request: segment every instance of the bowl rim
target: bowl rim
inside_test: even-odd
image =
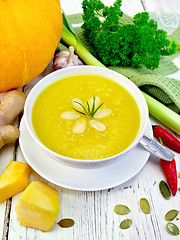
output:
[[[93,163],[97,163],[109,161],[113,160],[113,159],[125,154],[131,150],[138,144],[142,137],[144,132],[147,125],[148,117],[149,116],[147,103],[144,97],[144,96],[140,90],[133,82],[123,75],[113,70],[107,68],[96,66],[84,65],[80,65],[82,66],[74,66],[58,70],[50,73],[44,77],[37,83],[34,86],[29,93],[26,100],[24,108],[24,116],[25,124],[30,135],[33,139],[39,146],[53,157],[59,160],[61,159],[63,161],[74,163]],[[28,115],[30,115],[26,113],[29,111],[29,104],[33,107],[35,100],[34,101],[32,105],[31,101],[31,100],[34,94],[37,94],[36,99],[39,94],[48,86],[53,83],[60,80],[62,78],[76,74],[91,74],[103,76],[97,72],[101,69],[101,71],[103,71],[111,73],[118,76],[127,81],[128,84],[138,92],[143,102],[143,104],[145,112],[145,122],[140,134],[138,138],[131,143],[126,149],[119,153],[105,158],[95,159],[79,159],[68,157],[65,156],[57,153],[51,150],[42,143],[37,136],[34,130],[34,134],[29,124]],[[38,89],[44,84],[43,88],[39,91]],[[72,71],[76,71],[77,70],[75,69],[80,70],[75,73],[72,73]],[[119,82],[115,80],[107,76],[107,77],[116,82]],[[31,110],[30,116],[32,116],[32,107]],[[82,72],[82,70],[86,70],[88,72]],[[131,93],[130,93],[136,102],[137,103],[136,99],[133,97]],[[136,136],[138,135],[140,128],[140,126],[138,132]],[[96,71],[96,73],[94,72],[90,72],[92,71]],[[54,81],[52,79],[55,77]],[[63,76],[61,75],[64,74]]]

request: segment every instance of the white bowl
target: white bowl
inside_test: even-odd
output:
[[[60,70],[54,72],[50,74],[45,77],[33,87],[28,96],[25,104],[24,113],[24,117],[26,126],[28,131],[33,139],[43,151],[45,151],[51,158],[62,162],[65,164],[69,164],[75,167],[96,167],[111,164],[121,159],[133,149],[138,144],[144,133],[147,124],[148,116],[148,109],[146,101],[143,95],[137,86],[128,79],[122,75],[116,72],[103,67],[87,66],[70,67]],[[118,83],[122,86],[132,95],[136,102],[138,106],[140,113],[140,125],[139,130],[134,140],[129,147],[122,152],[113,156],[107,158],[95,160],[82,160],[69,158],[56,153],[46,147],[38,138],[33,128],[31,118],[33,105],[37,97],[41,92],[45,88],[50,84],[64,77],[70,75],[74,74],[93,74],[103,76],[112,80]]]

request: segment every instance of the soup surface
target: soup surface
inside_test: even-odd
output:
[[[112,156],[119,153],[127,148],[132,143],[136,136],[139,129],[140,121],[140,115],[138,107],[134,99],[125,88],[121,86],[117,83],[107,78],[96,75],[82,74],[65,77],[51,84],[40,93],[34,104],[32,112],[32,123],[36,134],[42,143],[51,150],[64,156],[79,159],[85,159],[89,160],[105,158]],[[89,117],[79,103],[82,103],[86,110],[88,112],[87,100],[91,109],[93,104],[92,97],[94,96],[95,109],[103,103],[103,104],[97,111],[93,117]],[[83,114],[78,112],[83,112]]]

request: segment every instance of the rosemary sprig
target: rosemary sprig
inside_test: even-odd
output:
[[[86,114],[74,108],[70,108],[81,114],[86,115]]]
[[[85,113],[82,112],[77,110],[78,109],[72,108],[73,109],[78,112],[85,115],[86,113],[88,116],[88,113],[85,108],[84,105],[77,101],[72,101],[78,104],[84,109]]]
[[[90,111],[90,107],[88,101],[86,99],[85,103],[86,101],[88,113],[92,112]]]
[[[100,104],[94,112],[93,115],[95,114],[104,103]]]
[[[93,101],[92,112],[94,112],[95,104],[95,98],[96,98],[93,94]]]
[[[77,101],[72,101],[78,104],[83,108],[84,112],[78,110],[74,108],[72,108],[73,110],[81,114],[86,115],[91,118],[93,117],[98,110],[104,103],[100,104],[95,110],[95,100],[96,96],[93,95],[93,102],[92,109],[90,109],[90,106],[88,101],[87,100],[85,101],[87,105],[87,110],[83,104]]]

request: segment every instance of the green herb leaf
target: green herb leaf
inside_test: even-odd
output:
[[[95,98],[96,98],[93,94],[93,104],[91,112],[91,115],[94,111],[95,105]]]
[[[77,112],[81,114],[86,115],[86,114],[74,108],[70,108]]]
[[[95,114],[104,103],[103,103],[101,104],[100,104],[94,112],[93,115],[95,115]]]
[[[72,101],[80,105],[84,110],[87,115],[88,115],[88,113],[85,108],[84,105],[77,101]],[[77,111],[77,110],[76,109],[76,111]]]
[[[90,109],[90,106],[88,101],[86,99],[85,101],[87,105],[87,110],[83,104],[77,101],[72,101],[78,104],[84,109],[85,113],[82,112],[74,108],[70,108],[81,114],[86,115],[91,118],[94,116],[94,115],[98,110],[104,103],[100,104],[95,110],[95,100],[96,96],[93,95],[93,102],[92,109]]]
[[[88,112],[89,116],[91,114],[90,107],[88,101],[86,99],[86,101]]]
[[[148,12],[137,13],[133,18],[131,24],[126,23],[123,19],[123,13],[121,10],[122,0],[118,0],[114,1],[113,5],[108,7],[103,4],[101,0],[83,0],[82,6],[83,10],[83,16],[84,23],[82,24],[83,34],[90,45],[92,54],[98,58],[103,63],[107,66],[131,66],[137,68],[143,65],[149,69],[154,70],[152,69],[158,68],[161,56],[168,56],[174,54],[176,51],[176,43],[168,38],[167,32],[161,29],[158,29],[158,25],[155,20],[151,19]]]

